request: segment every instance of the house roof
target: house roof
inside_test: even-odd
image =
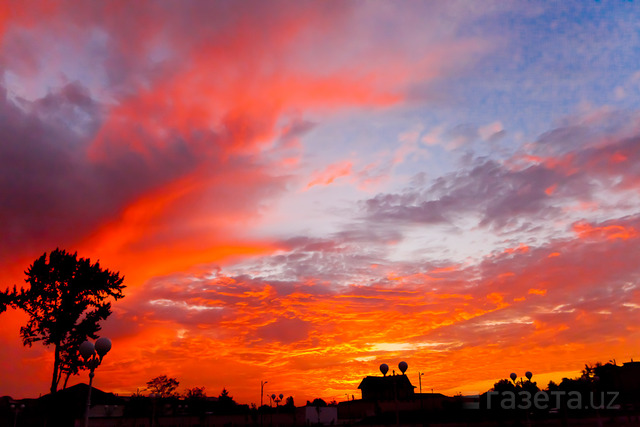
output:
[[[363,379],[358,387],[358,389],[378,390],[387,389],[395,384],[397,386],[404,388],[415,388],[410,381],[406,375],[391,375],[389,376],[380,377],[378,376],[368,376]]]
[[[41,397],[39,400],[51,402],[85,402],[89,387],[87,384],[81,383],[58,391],[54,394],[48,394]],[[100,404],[105,405],[119,405],[124,403],[123,399],[111,393],[105,392],[94,387],[92,387],[91,400],[92,405]]]

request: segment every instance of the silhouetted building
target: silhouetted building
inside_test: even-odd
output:
[[[362,400],[396,400],[406,400],[413,397],[415,388],[406,375],[392,375],[383,377],[373,376],[368,376],[364,378],[358,387],[362,391]]]
[[[621,372],[623,387],[629,390],[637,391],[640,387],[640,362],[636,361],[630,361],[623,364]]]
[[[598,387],[603,390],[616,391],[621,393],[620,400],[623,402],[630,402],[632,401],[637,403],[640,399],[640,362],[629,361],[623,364],[622,366],[615,364],[608,363],[604,365],[598,366],[593,370],[598,379]]]
[[[38,399],[38,404],[42,411],[42,415],[46,415],[53,424],[59,426],[72,426],[76,424],[76,420],[82,420],[84,416],[86,408],[86,400],[89,387],[87,384],[81,383],[58,391],[54,394],[48,394]],[[96,388],[92,388],[91,403],[91,408],[89,412],[89,418],[102,418],[123,417],[125,400],[111,393],[104,392]]]

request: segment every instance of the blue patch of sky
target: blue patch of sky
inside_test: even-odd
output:
[[[496,145],[477,140],[452,151],[438,145],[429,147],[430,159],[408,157],[400,172],[409,175],[424,171],[432,178],[460,167],[460,159],[467,155],[505,157],[518,149],[521,144],[535,140],[541,134],[563,124],[566,117],[578,114],[586,108],[612,107],[622,109],[638,109],[637,82],[631,81],[640,68],[637,60],[640,47],[638,38],[639,7],[623,2],[614,4],[562,2],[545,4],[536,14],[517,9],[481,18],[472,25],[463,26],[458,35],[463,38],[478,37],[488,40],[502,40],[495,49],[474,63],[464,74],[430,83],[438,86],[437,93],[446,93],[448,98],[409,107],[402,112],[392,111],[387,113],[385,137],[378,139],[380,143],[392,141],[394,136],[418,123],[423,124],[425,133],[436,126],[444,126],[446,132],[458,125],[483,126],[499,120],[503,125],[507,135]],[[631,91],[630,96],[625,96],[624,91]]]
[[[504,44],[475,64],[470,76],[459,80],[450,86],[455,98],[466,100],[467,117],[482,121],[481,117],[489,115],[501,119],[507,129],[519,129],[531,138],[549,129],[557,119],[575,113],[583,104],[620,106],[627,109],[638,105],[631,99],[615,99],[616,87],[625,85],[638,69],[638,22],[640,7],[622,2],[616,5],[581,2],[556,2],[548,4],[541,13],[533,14],[523,13],[517,9],[484,18],[461,29],[460,36],[502,39]]]
[[[457,35],[462,38],[478,38],[497,41],[495,49],[486,54],[461,73],[426,83],[424,97],[400,106],[382,109],[351,111],[317,119],[319,126],[303,138],[306,149],[306,160],[316,166],[347,159],[354,161],[354,170],[376,160],[376,156],[386,152],[389,158],[400,145],[399,135],[422,125],[422,136],[440,125],[445,132],[461,125],[481,127],[497,121],[501,122],[507,134],[495,145],[477,139],[453,151],[440,145],[421,146],[429,152],[429,156],[407,156],[402,166],[394,169],[396,187],[404,185],[410,176],[423,172],[433,178],[458,169],[462,158],[470,154],[478,156],[506,157],[525,143],[562,124],[564,118],[579,113],[586,104],[597,108],[604,105],[616,108],[637,108],[637,97],[616,97],[616,88],[628,86],[631,78],[638,70],[638,7],[625,3],[615,4],[558,2],[531,4],[482,17],[473,23],[462,27]]]

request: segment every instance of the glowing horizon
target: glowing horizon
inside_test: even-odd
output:
[[[420,371],[424,390],[446,393],[484,391],[511,372],[532,371],[540,386],[582,369],[583,364],[640,358],[640,263],[636,254],[640,236],[640,74],[634,42],[639,11],[633,4],[527,3],[414,2],[410,3],[242,2],[52,2],[38,9],[11,2],[0,7],[0,31],[2,35],[0,142],[0,288],[23,284],[23,271],[42,253],[61,247],[125,275],[125,298],[115,303],[101,333],[113,340],[113,348],[96,374],[95,387],[128,395],[163,373],[180,381],[180,388],[203,386],[211,397],[226,388],[237,402],[258,404],[260,380],[270,381],[264,392],[293,396],[297,405],[317,397],[340,400],[354,394],[362,377],[378,374],[379,364],[407,361],[410,381],[417,386]],[[0,315],[0,396],[33,397],[48,390],[52,352],[39,345],[23,349],[18,330],[25,316],[12,310]],[[88,381],[84,372],[70,383]]]

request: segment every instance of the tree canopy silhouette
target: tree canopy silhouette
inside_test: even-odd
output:
[[[284,406],[290,408],[295,408],[294,400],[293,396],[290,396],[286,398],[285,402],[286,402]]]
[[[54,346],[54,363],[50,392],[56,393],[63,371],[68,376],[78,372],[78,346],[88,338],[97,339],[96,333],[101,329],[99,322],[106,319],[111,313],[111,303],[106,300],[111,297],[115,300],[123,297],[122,291],[124,278],[118,273],[101,268],[98,261],[93,265],[89,259],[77,258],[77,252],[72,254],[58,248],[47,256],[46,252],[40,257],[25,271],[28,288],[21,287],[19,291],[14,284],[13,290],[0,291],[0,313],[4,312],[8,306],[25,311],[30,316],[26,326],[21,327],[20,332],[24,345],[30,346],[35,342],[41,341],[45,346]]]
[[[189,400],[193,400],[204,399],[208,396],[206,396],[205,387],[203,386],[201,387],[192,387],[187,389],[184,394],[184,398]]]
[[[147,389],[153,393],[160,398],[164,398],[173,396],[174,392],[179,385],[179,381],[175,378],[171,378],[164,375],[156,377],[146,383],[147,385]]]

